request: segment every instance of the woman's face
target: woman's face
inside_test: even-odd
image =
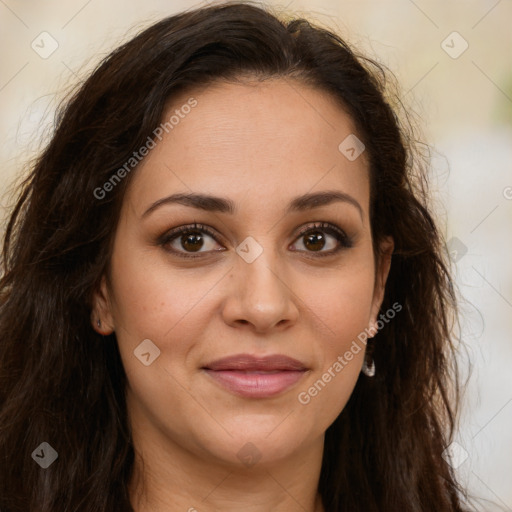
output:
[[[271,464],[323,442],[323,434],[343,409],[360,375],[365,350],[355,351],[354,340],[376,320],[390,259],[374,262],[370,227],[368,161],[353,140],[355,129],[349,116],[326,94],[293,81],[278,79],[263,83],[219,84],[176,98],[164,121],[178,110],[166,133],[140,164],[126,193],[112,251],[110,285],[104,284],[96,299],[96,310],[104,329],[114,328],[128,381],[127,403],[135,439],[170,454],[182,453],[225,464]],[[188,198],[172,200],[179,193]]]

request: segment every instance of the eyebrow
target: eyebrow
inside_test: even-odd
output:
[[[179,204],[211,212],[227,213],[232,215],[236,213],[237,209],[235,203],[229,199],[206,194],[192,193],[177,193],[158,200],[149,206],[149,208],[142,214],[142,218],[146,217],[155,210],[164,205],[175,204]],[[348,203],[357,209],[362,220],[364,216],[363,210],[359,202],[349,194],[339,191],[328,190],[314,193],[307,193],[293,199],[289,204],[286,210],[286,214],[294,212],[304,211],[338,202]]]

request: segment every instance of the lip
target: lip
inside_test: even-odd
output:
[[[297,360],[281,354],[259,357],[246,354],[239,354],[214,361],[203,366],[202,370],[228,391],[241,396],[255,398],[265,398],[275,396],[289,389],[301,379],[308,370],[304,364]]]

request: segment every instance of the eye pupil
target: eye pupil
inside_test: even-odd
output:
[[[186,234],[182,235],[181,240],[181,244],[184,249],[196,252],[202,248],[204,242],[201,234],[197,232],[193,232]]]
[[[323,248],[325,244],[325,238],[322,232],[316,231],[305,236],[305,245],[306,247],[315,251]]]

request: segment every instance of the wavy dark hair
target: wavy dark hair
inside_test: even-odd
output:
[[[153,134],[175,94],[219,81],[278,78],[309,84],[337,99],[353,120],[369,157],[371,226],[375,253],[383,237],[392,236],[396,244],[381,311],[398,302],[404,309],[380,330],[367,348],[378,369],[374,379],[361,374],[346,407],[327,430],[319,488],[326,512],[386,511],[421,512],[462,511],[465,494],[443,454],[454,434],[460,390],[455,359],[456,296],[442,236],[433,220],[428,189],[428,161],[397,98],[390,73],[373,60],[360,55],[336,34],[302,19],[285,18],[253,4],[229,3],[186,11],[157,22],[108,55],[57,111],[53,136],[20,185],[3,240],[3,273],[0,284],[0,509],[4,512],[132,511],[128,488],[134,465],[134,450],[125,400],[126,378],[114,334],[102,337],[91,326],[92,297],[107,269],[123,196],[136,168],[100,200],[94,194]],[[44,471],[32,459],[33,451],[45,440],[58,452],[58,460]]]

